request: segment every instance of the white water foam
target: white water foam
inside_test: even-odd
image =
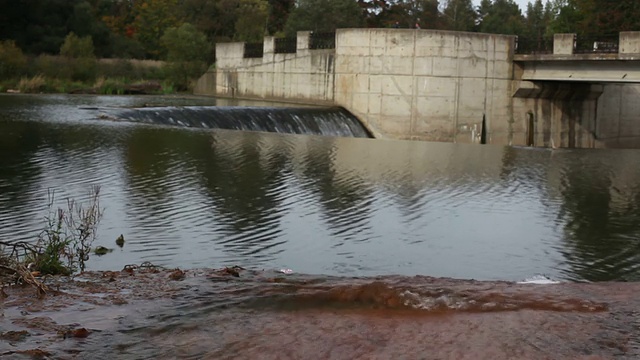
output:
[[[526,279],[522,281],[519,281],[518,284],[532,284],[541,285],[554,284],[558,284],[561,282],[553,280],[543,275],[536,275],[534,276]]]

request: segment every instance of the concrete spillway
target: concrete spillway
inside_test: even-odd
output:
[[[116,120],[185,127],[253,131],[348,137],[371,137],[358,119],[341,107],[317,108],[247,107],[192,106],[187,107],[156,107],[113,109],[103,110],[103,116]]]

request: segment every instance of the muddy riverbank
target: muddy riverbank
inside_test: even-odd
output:
[[[150,267],[111,272],[89,272],[72,279],[47,279],[50,291],[42,300],[31,287],[5,287],[0,320],[0,355],[7,358],[177,358],[219,359],[224,358],[309,358],[506,359],[632,359],[640,355],[640,301],[637,296],[640,283],[567,283],[540,285],[435,278],[390,276],[373,278],[323,277],[237,269],[174,271]]]

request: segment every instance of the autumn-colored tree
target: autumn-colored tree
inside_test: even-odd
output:
[[[621,31],[636,31],[640,30],[640,1],[636,0],[575,0],[576,5],[583,17],[578,27],[578,33],[588,35],[595,35],[616,34]]]

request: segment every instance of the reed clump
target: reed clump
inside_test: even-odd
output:
[[[84,272],[91,253],[92,244],[96,237],[98,225],[104,212],[99,203],[100,186],[92,186],[89,201],[86,205],[79,203],[72,199],[66,199],[66,206],[56,208],[54,204],[55,196],[54,192],[49,192],[49,199],[48,212],[45,218],[45,227],[39,235],[34,245],[24,242],[15,243],[0,241],[0,280],[1,284],[12,283],[27,283],[37,288],[39,295],[44,295],[48,288],[36,277],[40,275],[71,275],[77,271]]]

